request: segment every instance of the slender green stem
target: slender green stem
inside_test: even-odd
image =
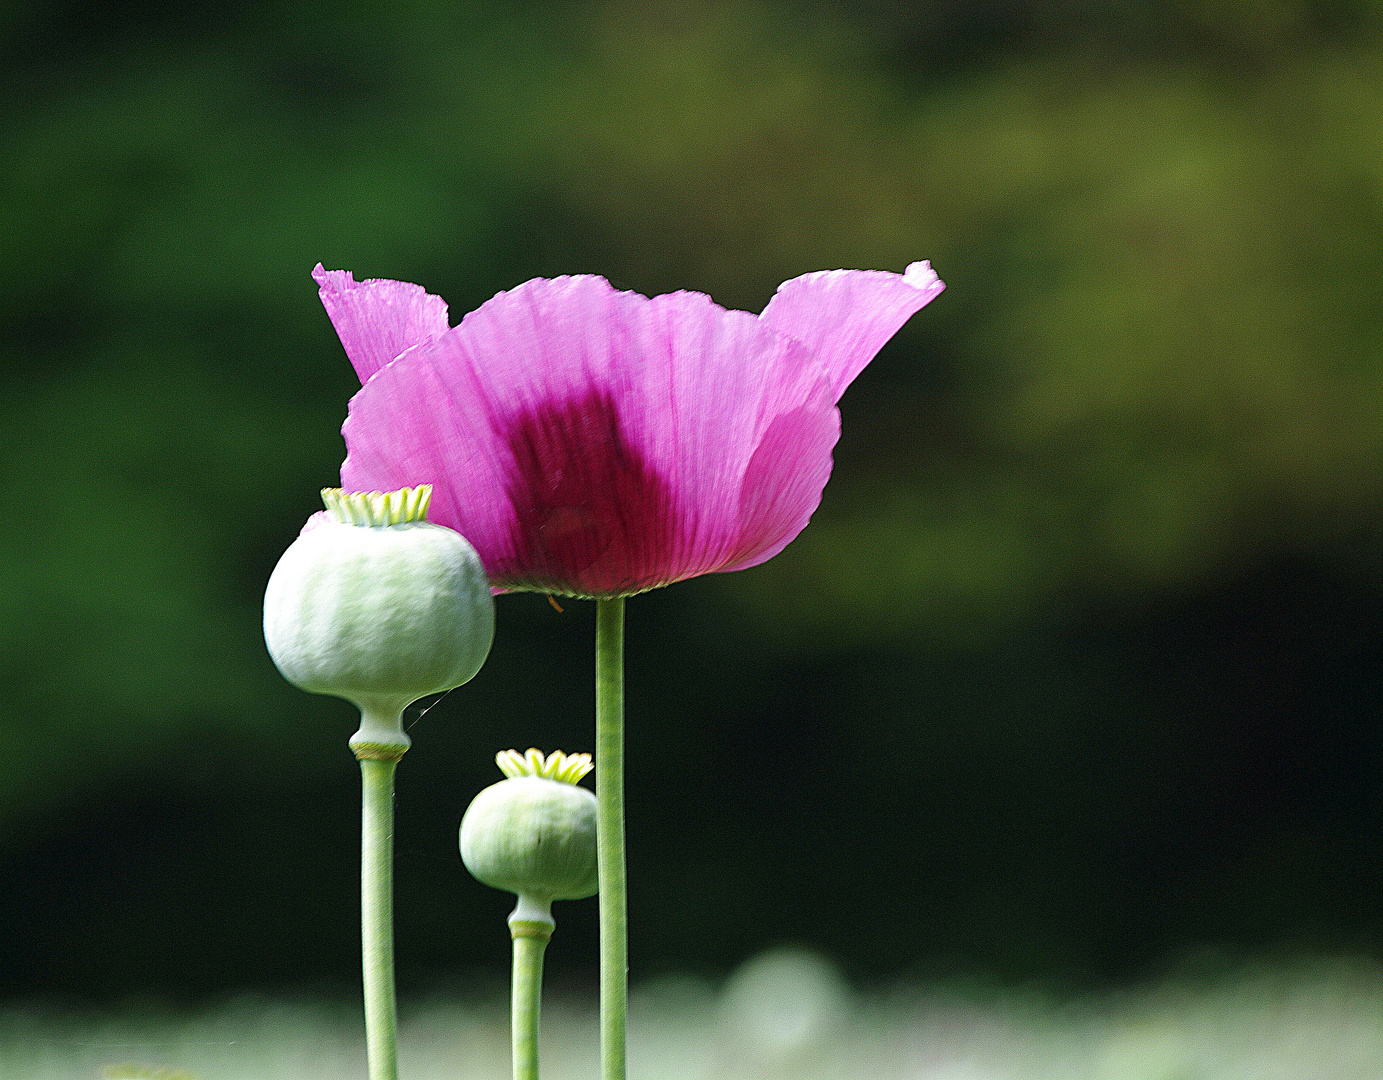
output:
[[[623,778],[623,642],[624,598],[597,600],[596,671],[596,771],[598,872],[599,876],[601,1080],[626,1080],[625,1056],[628,970]]]
[[[539,1029],[544,953],[553,928],[552,921],[530,921],[511,916],[510,924],[513,941],[513,957],[511,1007],[512,1080],[539,1080]],[[522,911],[516,911],[515,916],[522,916]]]
[[[397,1018],[394,975],[392,893],[394,775],[397,761],[362,757],[362,860],[361,865],[362,953],[368,1070],[369,1080],[397,1080]]]

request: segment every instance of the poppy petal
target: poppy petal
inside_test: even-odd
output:
[[[877,271],[841,270],[815,272],[784,282],[759,317],[765,326],[798,340],[814,352],[829,371],[836,400],[889,339],[916,312],[941,293],[945,287],[926,261],[911,264],[902,275]]]
[[[796,427],[778,420],[814,398],[817,413],[829,408],[829,385],[814,357],[794,341],[770,332],[748,313],[726,311],[698,293],[678,293],[653,299],[615,290],[599,277],[533,280],[488,302],[443,336],[417,346],[376,374],[354,398],[344,431],[350,452],[342,471],[344,485],[358,489],[434,483],[431,519],[460,530],[479,551],[495,585],[592,596],[632,593],[755,558],[778,541],[782,521],[806,521],[829,472],[829,442],[804,489],[792,484],[779,492],[775,509],[760,476],[773,474],[760,450],[767,432],[777,430],[771,445],[790,442]],[[745,534],[745,499],[758,527],[773,524],[773,536]]]
[[[321,300],[349,358],[362,383],[410,347],[439,336],[448,330],[448,309],[445,301],[414,284],[384,279],[370,279],[356,283],[350,271],[326,271],[319,262],[313,272]]]

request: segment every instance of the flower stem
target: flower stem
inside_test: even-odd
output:
[[[598,872],[599,878],[601,1080],[626,1080],[625,1056],[628,966],[623,780],[623,644],[624,598],[597,600],[596,665],[596,768]]]
[[[362,785],[362,856],[361,867],[362,953],[368,1072],[369,1080],[397,1080],[397,1017],[394,976],[392,890],[394,776],[397,760],[361,757]]]
[[[513,957],[511,1003],[512,1080],[539,1080],[539,1027],[544,954],[553,929],[553,923],[550,917],[524,909],[532,904],[521,897],[519,906],[509,920],[513,942]]]

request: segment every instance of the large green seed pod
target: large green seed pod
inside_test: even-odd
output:
[[[282,675],[304,690],[347,698],[362,710],[362,729],[357,741],[408,744],[397,722],[404,707],[423,696],[448,690],[469,681],[483,664],[493,639],[494,611],[487,578],[476,552],[458,532],[426,521],[430,485],[388,493],[349,493],[329,488],[322,493],[328,511],[315,516],[281,558],[270,579],[265,593],[264,630],[269,652]]]
[[[531,748],[525,756],[511,750],[497,754],[497,762],[509,778],[480,791],[464,815],[460,830],[460,849],[465,866],[478,880],[543,906],[553,900],[585,898],[597,892],[596,823],[596,798],[592,792],[576,784],[591,768],[589,754],[568,756],[558,751],[546,758]]]

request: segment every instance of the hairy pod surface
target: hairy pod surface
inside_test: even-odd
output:
[[[460,829],[461,858],[474,877],[488,885],[542,901],[585,898],[597,892],[596,823],[596,798],[591,791],[570,782],[523,774],[497,783],[480,792],[466,811]]]
[[[284,554],[270,577],[265,596],[264,629],[269,652],[283,676],[304,690],[344,697],[368,713],[397,711],[418,698],[450,689],[469,681],[483,665],[493,639],[494,609],[486,574],[473,548],[458,532],[426,521],[426,498],[402,511],[384,512],[360,500],[388,498],[379,494],[337,494],[337,505],[324,493],[332,513],[318,513]]]

